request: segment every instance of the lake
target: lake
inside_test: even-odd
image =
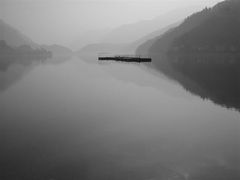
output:
[[[169,79],[162,74],[145,65],[114,62],[90,63],[76,58],[60,63],[54,63],[33,65],[29,67],[18,67],[10,68],[5,72],[1,72],[0,76],[5,85],[0,92],[0,138],[1,142],[0,159],[0,179],[22,179],[26,180],[41,179],[57,180],[61,179],[74,180],[104,180],[108,179],[139,180],[150,180],[161,179],[177,180],[198,179],[204,180],[227,179],[238,179],[240,175],[240,113],[233,109],[228,109],[215,104],[209,100],[203,99],[188,92],[177,82]]]

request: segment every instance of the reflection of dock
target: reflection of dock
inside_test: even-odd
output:
[[[137,63],[146,62],[150,62],[152,61],[151,58],[147,57],[135,56],[129,55],[131,56],[127,55],[125,56],[99,56],[98,59],[100,61],[116,61],[131,62],[139,62]]]

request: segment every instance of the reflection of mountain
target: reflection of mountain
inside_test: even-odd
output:
[[[143,54],[147,52],[153,57],[153,62],[156,67],[173,78],[181,82],[185,88],[205,98],[209,98],[218,104],[222,104],[228,107],[233,107],[240,109],[240,43],[239,39],[240,35],[240,1],[230,0],[218,4],[212,8],[196,13],[189,17],[180,25],[176,28],[170,30],[162,36],[154,39],[143,44],[137,49],[137,53]],[[185,82],[183,76],[197,84],[198,88],[194,85],[194,89],[190,84]]]
[[[20,80],[21,80],[22,77],[30,71],[32,70],[35,65],[36,64],[30,64],[32,65],[25,66],[21,64],[11,64],[6,71],[0,71],[0,92],[5,90],[11,86],[11,85]]]

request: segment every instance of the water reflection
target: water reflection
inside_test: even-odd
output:
[[[31,70],[34,65],[27,65],[27,66],[19,64],[11,64],[6,70],[2,71],[0,69],[0,91],[4,91],[5,90],[13,84],[20,80],[23,76]]]
[[[30,62],[25,63],[19,62],[9,62],[6,66],[5,68],[0,68],[0,92],[3,91],[7,90],[9,87],[16,83],[20,80],[33,69],[38,66],[40,66],[46,64],[55,64],[64,63],[64,62],[69,60],[70,59],[62,58],[57,59],[55,58],[51,58],[53,59],[48,59],[44,61],[40,62],[35,61],[37,60],[33,60]]]
[[[239,113],[215,105],[209,101],[204,101],[199,98],[188,93],[178,85],[153,71],[149,71],[147,67],[135,64],[114,63],[106,64],[89,64],[79,59],[74,59],[61,64],[43,64],[34,68],[19,81],[0,94],[0,135],[2,146],[0,153],[0,170],[2,179],[84,179],[88,180],[101,179],[130,179],[134,180],[155,179],[204,179],[215,180],[222,176],[226,179],[239,179],[240,158],[239,147],[240,128]]]
[[[169,59],[165,57],[161,57],[157,54],[153,55],[155,63],[155,68],[161,71],[169,77],[177,81],[188,91],[199,96],[204,99],[209,99],[215,103],[223,106],[227,108],[233,108],[239,111],[240,109],[240,81],[239,76],[240,78],[239,64],[234,65],[230,64],[217,64],[185,63],[187,64],[181,63],[176,63]]]

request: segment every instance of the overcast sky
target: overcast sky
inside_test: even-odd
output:
[[[68,42],[79,36],[84,32],[95,29],[100,29],[114,27],[124,24],[146,19],[150,19],[178,8],[183,8],[189,6],[211,6],[222,0],[0,0],[0,17],[8,23],[16,27],[35,41],[39,43],[58,43],[63,44]]]

